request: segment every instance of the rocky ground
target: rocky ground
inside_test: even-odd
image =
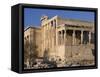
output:
[[[32,66],[26,67],[24,68],[27,69],[36,69],[45,68],[49,68],[62,67],[70,67],[83,66],[87,66],[94,65],[94,61],[89,61],[83,60],[85,61],[75,61],[71,62],[73,61],[62,63],[60,62],[56,63],[58,62],[52,62],[54,61],[50,62],[49,61],[47,62],[42,62],[44,61],[36,62],[37,63],[30,65]]]

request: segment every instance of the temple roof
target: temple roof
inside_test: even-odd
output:
[[[39,29],[41,28],[36,26],[31,25],[29,27],[28,25],[25,29],[24,27],[24,31],[25,31],[30,28]]]

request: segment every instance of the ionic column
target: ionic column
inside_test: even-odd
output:
[[[89,32],[89,45],[91,42],[91,32]]]
[[[65,31],[63,29],[62,32],[62,37],[63,41],[62,39],[62,44],[64,44],[64,35]]]
[[[49,49],[50,47],[50,27],[48,23],[49,29]]]
[[[58,45],[58,39],[57,28],[56,29],[56,45]],[[56,22],[56,27],[57,25],[57,18],[55,24]]]
[[[73,34],[72,37],[73,35],[73,40],[72,45],[76,44],[75,43],[75,30],[73,30]]]
[[[58,45],[58,33],[56,29],[56,45]]]
[[[52,40],[51,37],[52,39],[51,32],[52,32],[51,23],[50,24],[50,49],[52,46]]]
[[[64,30],[64,45],[66,42],[66,30]]]
[[[57,35],[57,41],[58,43],[56,44],[60,45],[60,34],[58,30]]]
[[[81,44],[83,44],[83,30],[81,30]]]
[[[58,44],[61,45],[61,33],[60,32],[62,31],[59,31],[58,36]]]
[[[61,39],[60,37],[61,41],[61,45],[63,42],[63,31],[61,29]]]

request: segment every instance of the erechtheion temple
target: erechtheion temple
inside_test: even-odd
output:
[[[31,49],[33,46],[33,50],[28,52],[30,53],[29,54],[36,51],[38,53],[36,54],[38,58],[44,58],[49,61],[51,61],[53,60],[57,62],[62,62],[62,64],[66,62],[66,63],[75,62],[84,61],[84,60],[88,61],[88,65],[94,64],[94,56],[93,52],[95,51],[94,48],[94,35],[95,37],[94,28],[94,22],[83,21],[74,19],[66,19],[58,17],[60,16],[55,16],[51,18],[50,19],[49,17],[45,15],[41,17],[40,22],[41,20],[41,25],[39,27],[31,26],[27,27],[24,31],[24,44],[27,40],[30,44],[31,42]],[[26,59],[25,62],[27,61]],[[35,50],[34,48],[35,46]]]

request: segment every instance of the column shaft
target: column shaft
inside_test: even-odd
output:
[[[57,41],[59,46],[60,44],[60,33],[58,31],[58,35],[57,33],[58,37],[58,39],[57,40],[59,41]]]
[[[73,40],[72,45],[76,44],[75,43],[75,30],[73,30],[73,34],[72,37],[73,35]]]
[[[66,30],[64,30],[64,44],[66,44]]]
[[[89,45],[91,42],[91,32],[89,32]]]
[[[60,45],[60,30],[58,33],[58,45]]]
[[[61,43],[59,44],[62,44],[63,40],[63,34],[61,29],[61,31],[60,41]]]
[[[81,44],[83,44],[83,31],[81,31]]]

